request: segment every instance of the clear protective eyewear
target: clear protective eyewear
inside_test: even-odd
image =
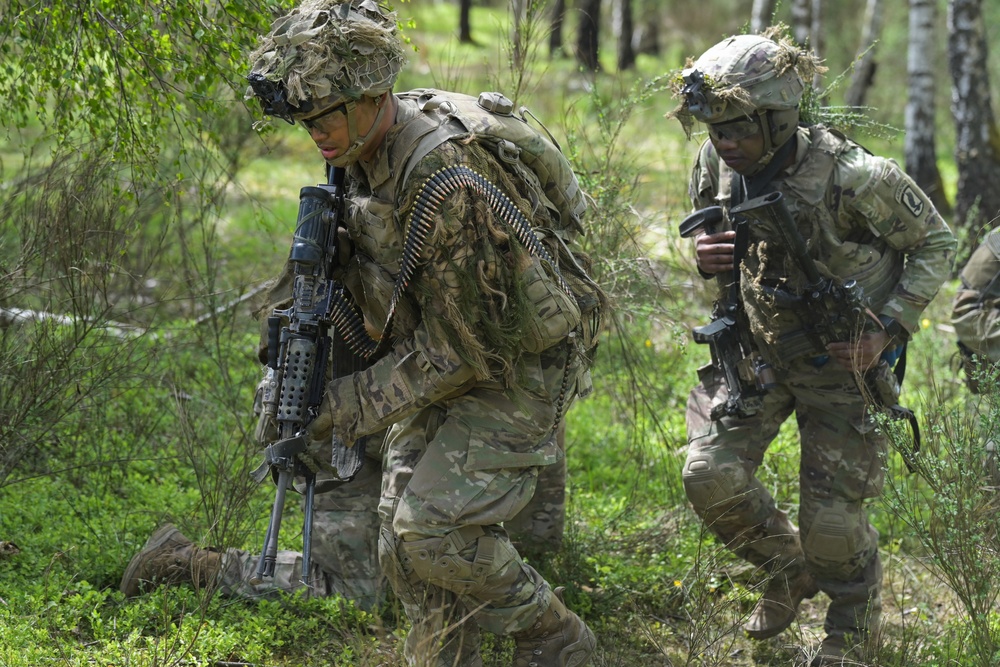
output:
[[[300,123],[309,131],[317,130],[322,131],[322,119],[338,112],[344,112],[346,116],[348,106],[351,101],[347,100],[324,110],[319,113],[304,119],[295,119]]]
[[[760,125],[756,119],[739,119],[715,124],[708,124],[708,131],[711,138],[716,141],[723,141],[738,142],[753,136],[760,132]]]

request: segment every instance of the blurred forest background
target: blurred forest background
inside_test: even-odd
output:
[[[249,315],[261,284],[279,270],[288,250],[300,187],[323,180],[323,164],[305,133],[280,123],[261,125],[258,109],[244,101],[246,53],[288,2],[197,0],[75,0],[68,2],[0,1],[0,191],[0,666],[75,665],[399,665],[406,620],[395,605],[371,615],[339,602],[290,596],[247,603],[187,588],[165,588],[129,601],[117,590],[125,565],[157,525],[171,520],[202,544],[259,550],[274,490],[248,477],[259,461],[251,436],[258,325]],[[1000,56],[993,47],[1000,5],[980,0],[794,0],[570,0],[493,2],[410,0],[394,4],[413,52],[396,89],[435,87],[473,94],[498,89],[530,109],[558,138],[591,198],[589,247],[618,306],[615,326],[602,344],[595,375],[596,393],[568,415],[569,523],[565,547],[538,566],[596,631],[600,645],[594,665],[788,665],[809,657],[822,635],[823,597],[804,604],[801,622],[774,640],[750,643],[738,629],[757,596],[760,576],[719,548],[687,506],[678,473],[684,457],[684,403],[708,350],[689,343],[689,329],[709,320],[710,301],[676,225],[689,210],[685,185],[697,145],[663,115],[677,105],[665,88],[671,74],[723,37],[781,21],[825,58],[830,72],[813,89],[812,104],[874,152],[895,157],[928,191],[963,240],[961,262],[1000,212],[1000,139],[993,112]],[[952,278],[932,304],[911,349],[903,402],[920,416],[925,442],[911,474],[901,462],[911,449],[906,431],[886,423],[895,443],[885,497],[872,506],[886,565],[885,630],[876,665],[993,666],[1000,664],[1000,565],[997,490],[983,481],[985,451],[1000,410],[992,393],[972,401],[956,372],[948,314],[957,282]],[[797,439],[786,429],[769,453],[763,480],[794,516],[797,499]],[[288,502],[282,547],[300,548],[301,511]],[[486,648],[487,665],[508,665],[511,645],[498,640]]]

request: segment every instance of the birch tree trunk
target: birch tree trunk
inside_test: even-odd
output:
[[[904,124],[904,151],[906,171],[927,194],[942,215],[948,215],[951,211],[951,206],[947,199],[936,157],[935,120],[936,115],[934,65],[935,61],[938,13],[936,0],[909,0],[909,36],[907,57],[908,93]]]
[[[812,51],[818,56],[822,58],[825,52],[825,34],[823,28],[823,11],[822,13],[823,0],[812,0],[810,11],[810,38],[809,43]],[[813,81],[813,88],[818,91],[822,90],[822,74],[817,72],[814,76]]]
[[[750,29],[751,33],[759,33],[765,28],[771,25],[775,9],[776,0],[753,0],[751,14]]]
[[[875,56],[876,43],[881,33],[882,17],[882,0],[867,0],[861,41],[855,63],[851,84],[845,96],[845,105],[859,107],[864,105],[867,93],[874,81],[877,64]]]
[[[974,234],[982,228],[993,226],[1000,211],[1000,158],[998,151],[1000,140],[990,100],[990,89],[987,68],[987,43],[981,0],[950,0],[948,14],[948,32],[949,68],[952,80],[952,112],[956,126],[955,158],[958,174],[954,221],[955,226],[964,226]]]
[[[811,0],[792,0],[791,4],[792,26],[792,34],[795,41],[801,45],[806,45],[810,43],[811,21]]]

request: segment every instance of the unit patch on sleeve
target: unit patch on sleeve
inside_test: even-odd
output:
[[[912,183],[907,180],[903,180],[896,192],[896,199],[912,214],[915,219],[919,219],[924,211],[925,205],[925,200],[920,195]]]

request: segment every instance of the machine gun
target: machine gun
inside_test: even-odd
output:
[[[710,324],[692,329],[693,340],[697,343],[709,345],[714,366],[722,372],[727,391],[727,401],[712,408],[711,419],[717,420],[725,416],[749,417],[761,410],[763,397],[774,381],[774,371],[762,358],[753,345],[738,289],[739,254],[741,246],[745,248],[746,231],[744,222],[737,222],[737,252],[734,256],[734,277],[727,294],[716,302]],[[712,206],[694,212],[681,222],[679,229],[681,237],[688,238],[701,229],[708,234],[715,233],[715,227],[724,217],[722,207]]]
[[[277,423],[278,438],[264,448],[264,461],[252,475],[259,483],[270,473],[276,485],[275,497],[260,559],[252,583],[260,583],[266,577],[273,577],[286,492],[298,476],[305,479],[305,510],[303,534],[302,583],[309,586],[313,505],[317,476],[299,457],[307,448],[306,426],[316,415],[322,400],[332,351],[335,362],[350,354],[342,343],[331,336],[333,302],[342,297],[342,289],[331,277],[337,261],[337,229],[343,205],[343,169],[334,169],[329,183],[301,188],[298,217],[288,260],[293,273],[292,300],[288,308],[275,308],[268,320],[267,380],[263,394],[263,411]],[[353,478],[362,465],[365,441],[360,440],[349,447],[334,441],[332,465],[338,480],[347,481]]]

